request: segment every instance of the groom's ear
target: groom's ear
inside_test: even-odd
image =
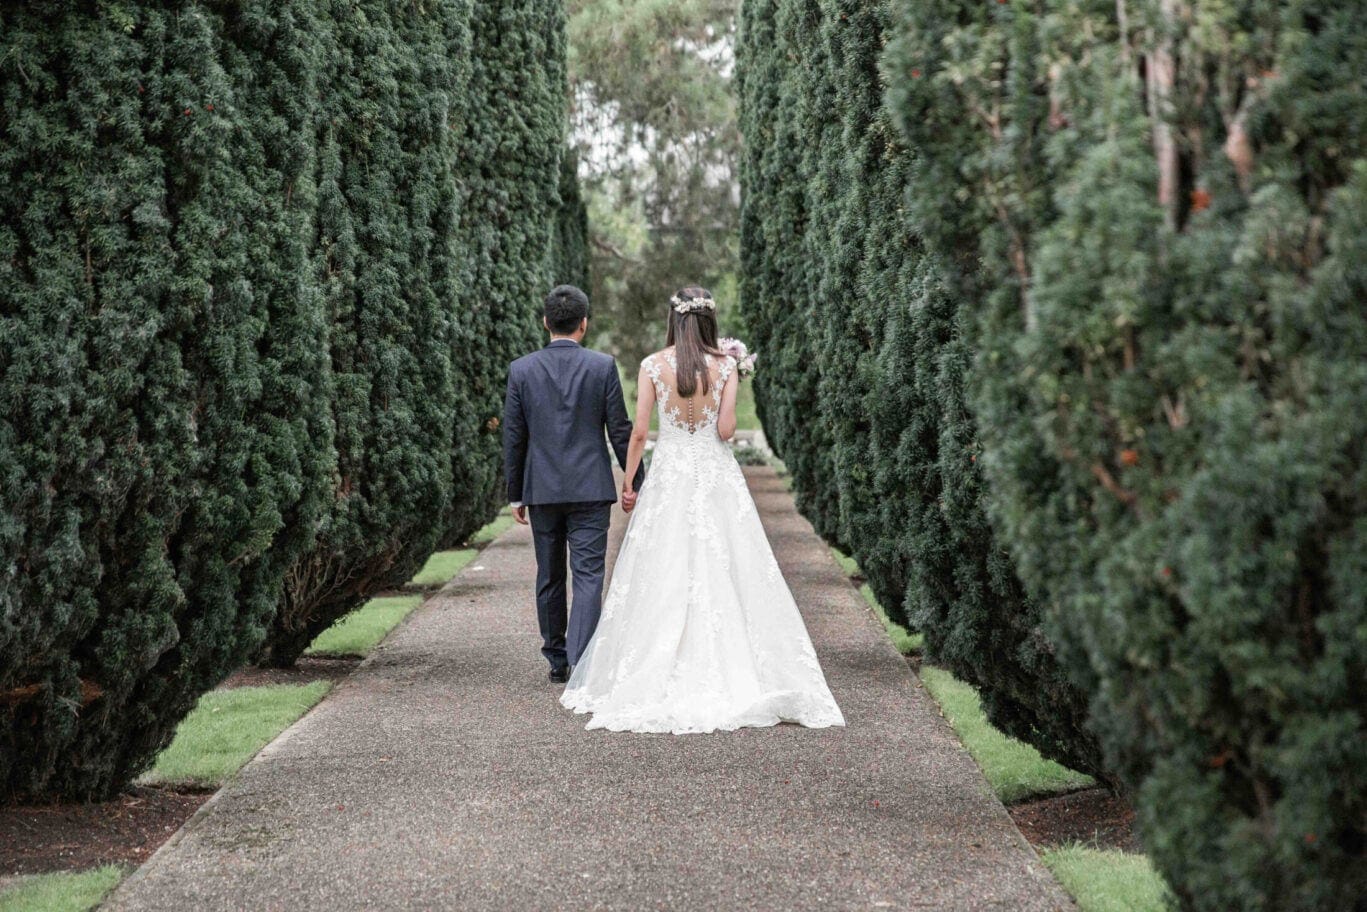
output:
[[[543,315],[542,325],[543,323],[543,328],[549,332],[550,328],[547,319]]]
[[[586,315],[581,321],[580,325],[579,330],[582,333],[586,332],[588,327],[589,319]]]

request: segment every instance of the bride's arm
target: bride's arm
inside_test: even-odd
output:
[[[736,407],[739,378],[738,371],[732,370],[723,388],[722,397],[717,425],[718,433],[722,440],[731,440],[735,433],[737,424]]]
[[[629,441],[627,461],[623,483],[623,494],[626,496],[635,494],[633,483],[642,461],[648,437],[651,413],[655,404],[656,395],[653,381],[644,367],[638,372],[637,387],[637,398],[635,420]]]

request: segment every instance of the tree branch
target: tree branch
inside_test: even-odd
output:
[[[599,250],[625,262],[638,265],[639,261],[623,252],[620,248],[607,241],[595,236],[591,238],[591,242]]]

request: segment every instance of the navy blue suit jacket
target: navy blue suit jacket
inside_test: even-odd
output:
[[[571,339],[555,339],[542,349],[514,361],[510,366],[502,427],[508,502],[528,504],[615,502],[618,496],[604,432],[621,466],[625,468],[631,429],[615,360],[611,356],[583,348]],[[634,488],[638,489],[644,477],[644,466],[638,472]]]

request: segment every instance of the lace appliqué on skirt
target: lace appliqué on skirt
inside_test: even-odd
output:
[[[629,523],[596,632],[560,700],[568,708],[593,715],[587,727],[618,731],[696,733],[793,722],[812,727],[844,725],[844,718],[829,689],[804,624],[772,552],[742,472],[730,450],[715,432],[722,390],[735,364],[730,357],[719,363],[710,406],[701,409],[701,421],[693,429],[678,419],[678,401],[660,364],[674,366],[668,354],[648,357],[641,365],[656,388],[660,432],[647,481]]]

